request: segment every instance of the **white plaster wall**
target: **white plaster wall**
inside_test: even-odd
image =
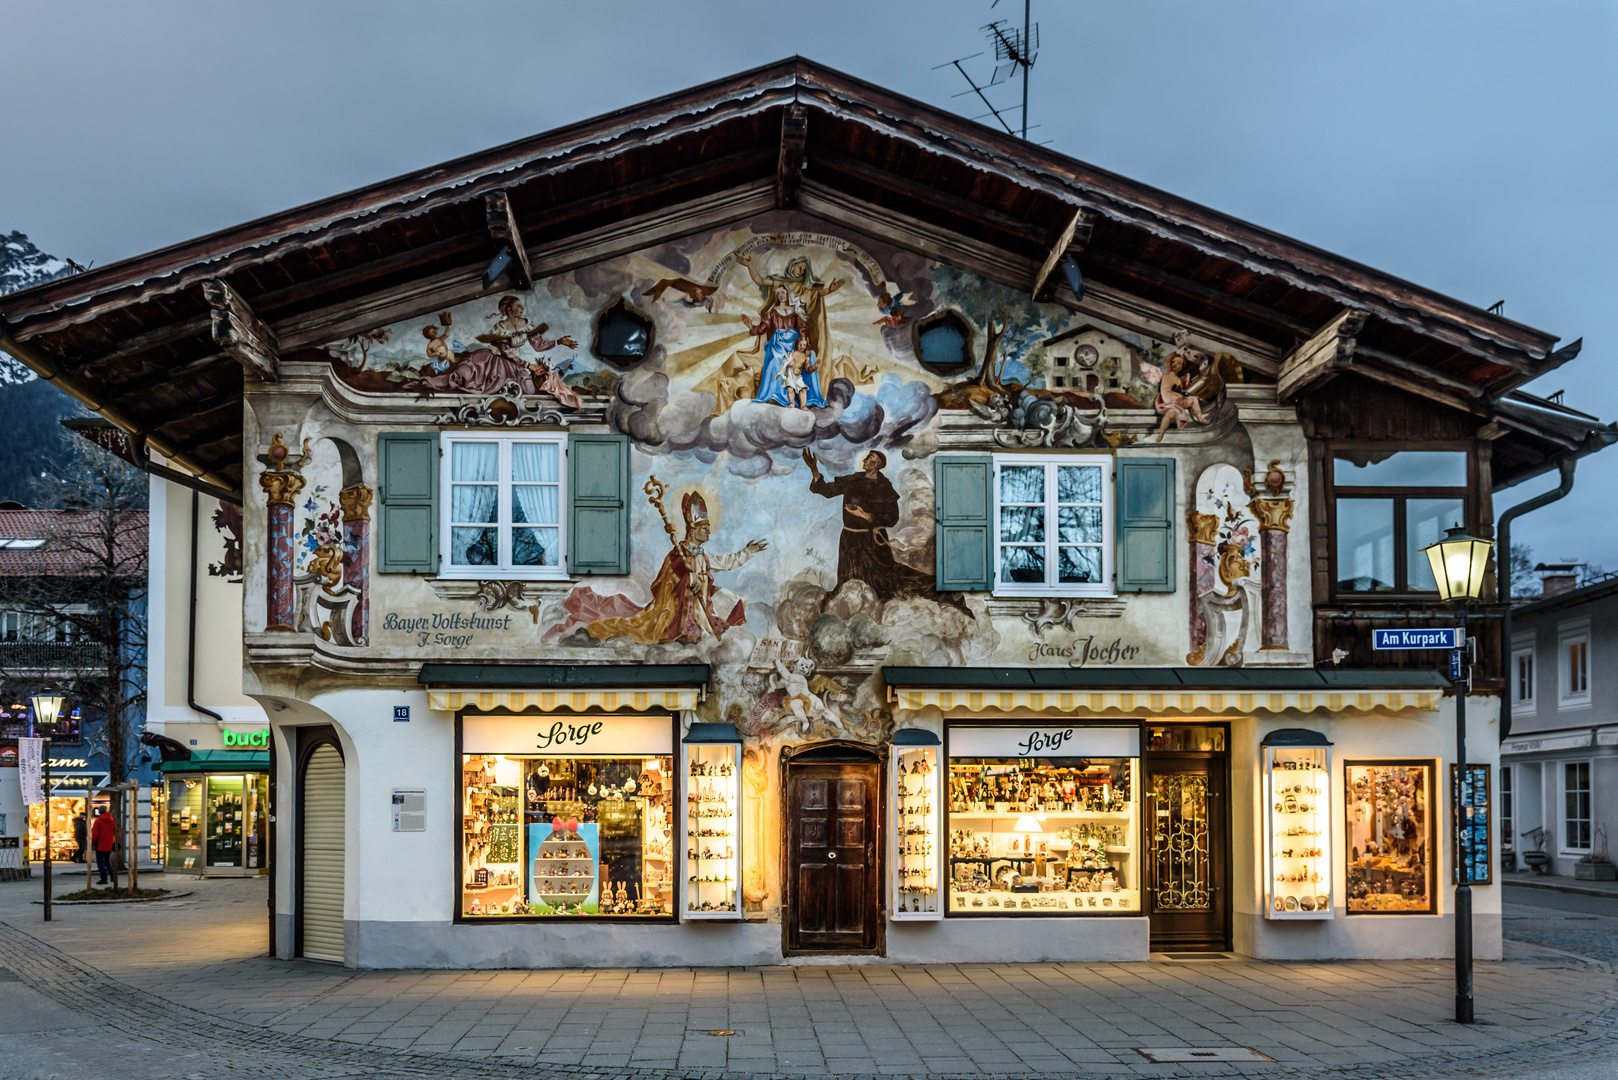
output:
[[[1232,793],[1234,893],[1234,947],[1238,952],[1266,959],[1403,959],[1452,957],[1454,942],[1451,823],[1448,770],[1456,758],[1454,698],[1447,698],[1431,713],[1368,714],[1350,713],[1329,717],[1321,713],[1236,720],[1232,726]],[[1377,759],[1428,758],[1438,761],[1432,812],[1435,816],[1437,915],[1346,914],[1344,760]],[[1262,913],[1262,830],[1264,826],[1260,742],[1268,732],[1290,726],[1322,731],[1331,742],[1331,863],[1335,916],[1329,920],[1267,920]],[[1472,885],[1475,957],[1481,960],[1501,958],[1501,889],[1496,885]],[[1468,757],[1473,764],[1498,765],[1498,699],[1491,696],[1468,697]],[[1491,812],[1491,833],[1498,852],[1498,791]]]

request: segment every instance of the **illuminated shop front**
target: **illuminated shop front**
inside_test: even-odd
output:
[[[257,876],[267,872],[269,810],[268,753],[232,750],[192,751],[189,759],[164,761],[157,766],[162,776],[161,798],[154,798],[154,814],[160,805],[161,840],[154,838],[154,849],[162,850],[164,867],[170,871],[211,876]]]

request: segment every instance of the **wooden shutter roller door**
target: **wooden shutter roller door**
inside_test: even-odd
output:
[[[329,743],[316,748],[305,765],[300,822],[302,834],[302,895],[299,902],[302,922],[302,955],[309,958],[344,963],[345,812],[345,766],[339,751]]]

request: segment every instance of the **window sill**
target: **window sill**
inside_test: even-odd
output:
[[[1558,700],[1558,711],[1578,711],[1592,708],[1592,700],[1588,697],[1581,697],[1581,698]]]
[[[991,595],[995,600],[1038,600],[1042,599],[1076,601],[1117,599],[1117,594],[1109,589],[1098,589],[1094,591],[1079,591],[1074,588],[1031,586],[1026,588],[1000,587],[992,590]]]
[[[490,568],[484,567],[446,570],[440,570],[436,577],[446,580],[479,581],[488,581],[492,580],[534,582],[557,581],[566,581],[570,577],[563,568],[547,568],[543,573],[529,570]]]
[[[424,578],[438,599],[457,602],[469,602],[482,599],[489,586],[497,586],[508,600],[537,599],[543,596],[563,597],[573,589],[575,582],[570,578],[547,579],[516,579],[500,577],[471,578],[441,576]],[[484,602],[498,599],[490,595]],[[502,599],[502,604],[509,601]]]

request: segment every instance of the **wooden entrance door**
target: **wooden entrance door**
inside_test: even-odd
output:
[[[1150,755],[1147,760],[1145,845],[1150,947],[1154,950],[1223,950],[1229,948],[1229,858],[1225,756],[1201,755],[1190,756]]]
[[[787,868],[790,879],[786,916],[786,952],[860,953],[878,951],[880,923],[880,882],[877,856],[880,827],[880,767],[876,763],[789,764],[787,792]]]

